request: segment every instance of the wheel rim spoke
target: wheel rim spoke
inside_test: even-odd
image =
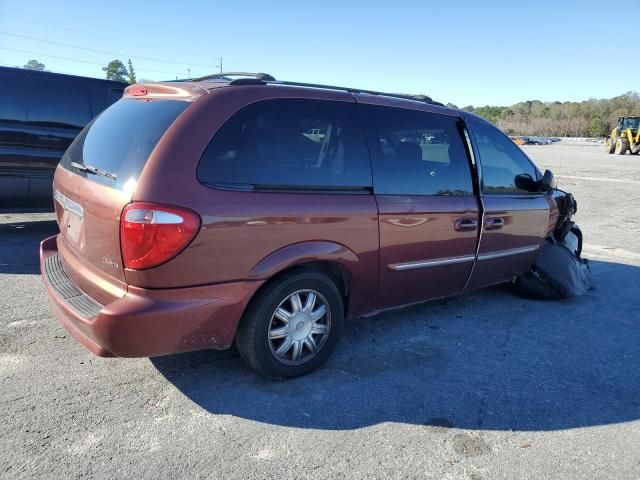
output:
[[[291,347],[293,343],[291,337],[285,337],[284,341],[276,351],[276,355],[280,356],[284,355],[288,352]]]
[[[292,314],[281,307],[278,307],[275,313],[275,317],[286,324],[288,324],[292,316]]]
[[[314,324],[311,330],[311,333],[314,334],[325,334],[327,331],[327,326],[323,324]]]
[[[292,300],[290,300],[293,311],[294,314],[299,312],[302,311],[302,305],[299,293],[297,292],[293,294],[292,294],[290,298]]]
[[[279,339],[288,336],[288,328],[286,327],[279,327],[281,328],[276,328],[271,330],[269,334],[270,338],[273,339]]]
[[[312,311],[310,315],[313,321],[316,322],[322,318],[325,314],[327,310],[326,305],[322,305],[319,307],[314,311]]]
[[[317,346],[315,341],[312,336],[313,335],[310,335],[304,339],[304,345],[308,348],[310,352],[315,353],[317,349]]]
[[[299,361],[302,351],[302,341],[297,341],[293,342],[293,349],[291,359],[294,361]]]
[[[309,292],[306,299],[303,309],[303,311],[307,313],[311,313],[316,303],[316,294],[312,292]]]

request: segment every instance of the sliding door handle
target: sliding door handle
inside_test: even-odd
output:
[[[457,231],[475,231],[478,226],[477,220],[470,218],[461,218],[455,220],[454,225],[454,229]]]

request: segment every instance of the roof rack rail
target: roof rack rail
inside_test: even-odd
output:
[[[232,80],[231,83],[237,82],[238,80],[247,79],[255,79],[263,82],[270,81],[275,81],[275,78],[271,75],[266,73],[232,72],[220,72],[222,73],[213,74],[193,79],[194,82],[200,81],[220,79],[225,80],[231,80],[230,76],[231,77],[243,77],[236,80]]]
[[[228,80],[230,85],[264,85],[268,83],[278,85],[328,89],[356,93],[362,93],[423,102],[426,103],[441,106],[445,106],[440,102],[434,101],[431,97],[421,94],[404,94],[388,93],[370,90],[319,84],[288,81],[277,81],[272,75],[265,73],[233,72],[225,72],[208,75],[190,80],[195,82],[209,80]],[[232,77],[240,77],[233,80]]]
[[[418,101],[439,106],[446,106],[440,102],[435,101],[429,96],[421,94],[401,94],[381,92],[377,91],[353,88],[318,84],[286,81],[274,81],[267,81],[267,83],[289,86],[299,86],[304,87],[329,89],[354,93],[363,93],[373,95],[385,96],[395,98]]]

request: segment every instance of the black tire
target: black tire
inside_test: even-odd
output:
[[[344,309],[342,297],[333,281],[324,275],[310,271],[298,270],[283,275],[265,286],[249,304],[236,334],[235,343],[243,360],[258,373],[264,376],[277,379],[297,377],[308,373],[316,369],[328,359],[338,342],[344,322]],[[313,291],[320,294],[326,305],[330,321],[327,335],[314,356],[301,364],[287,364],[278,359],[272,348],[271,341],[269,337],[272,320],[277,309],[285,300],[298,291]]]
[[[615,149],[615,144],[611,138],[612,137],[607,137],[605,141],[605,149],[608,154],[613,154]]]
[[[514,280],[513,285],[514,289],[519,296],[529,299],[542,300],[555,300],[565,298],[562,293],[541,277],[536,270],[535,266],[532,266],[527,272],[519,276]],[[583,244],[583,235],[580,228],[577,224],[573,224],[563,239],[556,239],[566,248],[571,251],[575,244],[575,249],[572,253],[580,260]],[[568,241],[568,236],[575,236],[575,241]]]
[[[562,294],[556,290],[553,286],[546,282],[532,269],[517,277],[514,282],[513,285],[515,292],[520,296],[524,298],[538,300],[555,300],[563,298]]]
[[[624,155],[627,151],[629,148],[628,142],[627,140],[622,138],[618,138],[615,144],[615,149],[614,153],[618,155]]]

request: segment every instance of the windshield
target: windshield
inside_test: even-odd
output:
[[[117,102],[103,112],[84,128],[67,150],[61,161],[62,167],[90,180],[115,188],[127,190],[135,184],[149,156],[164,133],[178,116],[190,103],[185,101],[167,100],[147,100],[125,99]]]
[[[634,118],[628,118],[624,119],[623,124],[623,128],[626,129],[638,129],[640,126],[640,117],[636,117]]]

